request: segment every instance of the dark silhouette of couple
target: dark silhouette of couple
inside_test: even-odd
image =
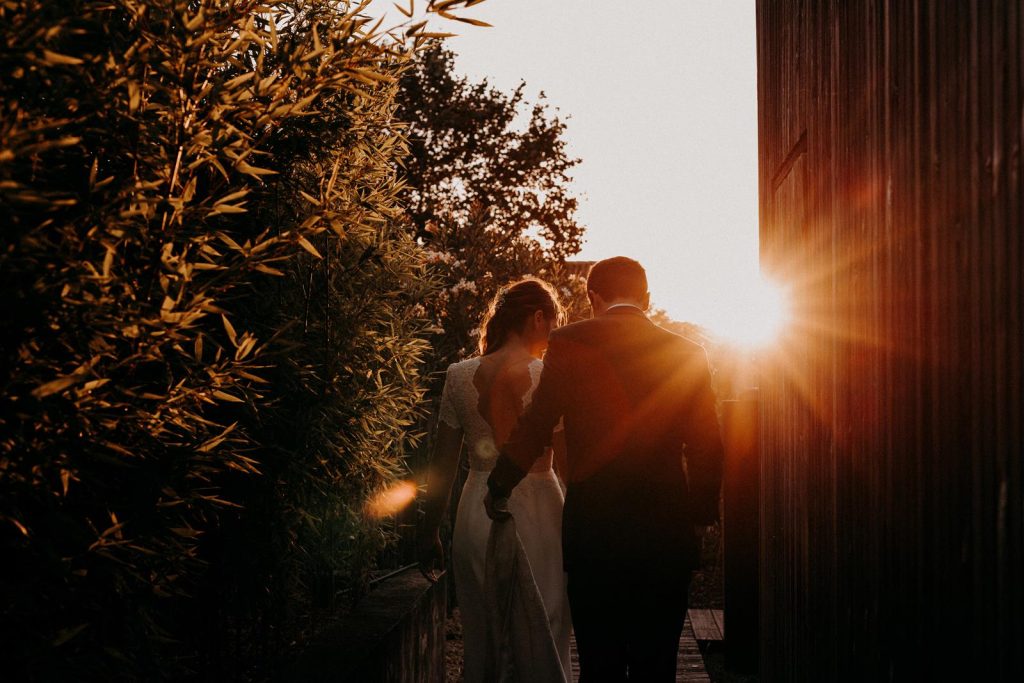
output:
[[[421,569],[432,579],[443,558],[436,532],[450,493],[463,440],[469,449],[470,471],[458,508],[452,550],[456,590],[464,627],[466,681],[571,681],[568,656],[570,629],[575,633],[582,681],[674,681],[678,643],[684,620],[690,573],[698,564],[700,529],[717,521],[722,449],[707,357],[703,347],[661,328],[647,318],[649,295],[644,268],[632,259],[617,257],[595,263],[586,280],[593,318],[558,328],[562,312],[553,290],[541,280],[527,278],[498,292],[482,325],[481,354],[448,368],[428,487],[427,515],[421,539]]]

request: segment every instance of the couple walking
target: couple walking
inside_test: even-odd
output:
[[[618,257],[595,263],[586,280],[593,318],[555,329],[562,313],[552,289],[540,280],[527,279],[502,289],[492,304],[481,333],[481,355],[448,367],[428,488],[427,516],[421,543],[421,570],[433,580],[443,559],[437,529],[446,507],[463,440],[468,447],[470,468],[457,511],[452,550],[455,585],[463,622],[466,681],[570,681],[569,637],[575,631],[582,681],[674,681],[678,642],[684,619],[690,574],[698,559],[700,529],[717,519],[722,450],[706,354],[701,347],[650,322],[645,313],[649,303],[645,270],[634,260]]]

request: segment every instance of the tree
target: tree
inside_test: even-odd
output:
[[[404,196],[409,217],[443,287],[439,296],[426,302],[429,313],[444,331],[433,339],[439,367],[475,349],[475,331],[487,303],[501,285],[528,274],[546,278],[562,290],[564,298],[577,299],[581,288],[564,267],[564,261],[581,249],[584,227],[576,221],[577,200],[571,191],[569,171],[579,162],[566,153],[565,124],[542,101],[530,106],[525,102],[525,82],[508,94],[491,87],[486,80],[475,84],[454,74],[454,55],[439,44],[419,55],[414,66],[401,79],[398,116],[408,122],[409,153],[402,163],[408,188]]]

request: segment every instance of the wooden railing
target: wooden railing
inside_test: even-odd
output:
[[[445,628],[447,608],[446,580],[431,584],[415,568],[408,568],[383,580],[359,602],[355,609],[336,625],[331,627],[306,650],[281,680],[314,683],[320,681],[392,683],[443,683],[445,674],[444,665]]]

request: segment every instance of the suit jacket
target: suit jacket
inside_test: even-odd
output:
[[[542,374],[531,402],[503,448],[488,482],[493,497],[507,496],[549,444],[556,424],[563,419],[567,447],[566,498],[563,513],[563,554],[566,570],[596,562],[605,567],[659,566],[670,572],[695,565],[698,559],[693,524],[712,524],[717,518],[723,454],[707,357],[702,347],[655,325],[636,307],[614,307],[603,315],[554,330],[550,338]]]

